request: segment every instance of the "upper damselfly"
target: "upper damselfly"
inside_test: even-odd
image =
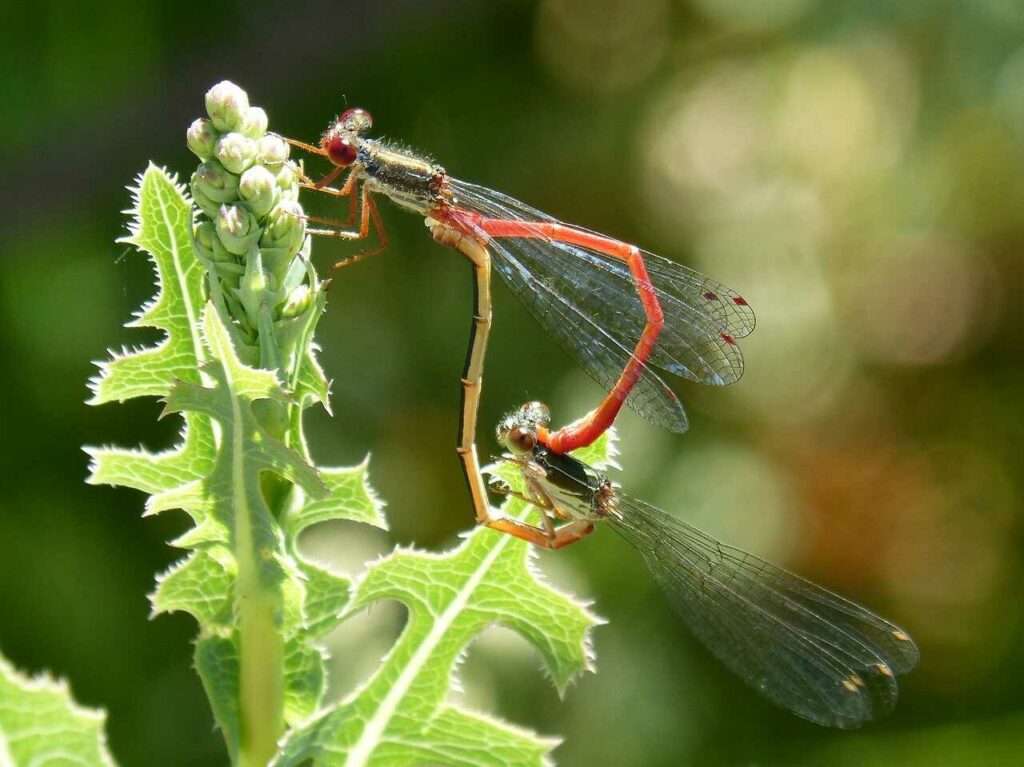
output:
[[[304,178],[306,186],[349,200],[347,220],[308,217],[311,222],[326,226],[309,232],[346,239],[366,239],[376,230],[380,244],[336,265],[348,264],[384,250],[388,240],[373,196],[384,195],[400,206],[423,216],[434,239],[463,253],[474,266],[476,300],[470,344],[463,380],[462,413],[457,446],[479,521],[487,524],[490,515],[475,450],[475,432],[485,352],[491,321],[490,273],[492,265],[533,316],[608,393],[599,406],[581,420],[549,433],[548,448],[562,454],[589,444],[610,427],[624,402],[648,420],[678,433],[687,429],[687,418],[677,395],[667,386],[654,368],[711,386],[732,384],[743,374],[743,360],[736,341],[753,331],[755,315],[745,299],[725,286],[701,274],[625,242],[561,222],[504,194],[453,178],[437,163],[391,143],[367,137],[373,121],[368,111],[355,108],[343,112],[315,145],[287,138],[291,144],[329,160],[333,167],[319,182]],[[339,188],[330,185],[343,176]]]

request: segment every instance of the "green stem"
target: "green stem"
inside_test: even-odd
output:
[[[277,600],[258,583],[252,583],[250,579],[243,580],[240,573],[238,588],[240,647],[240,744],[238,763],[239,767],[265,767],[276,754],[277,742],[284,730],[283,705],[283,679],[284,641],[275,620],[279,607]]]
[[[265,767],[276,754],[276,744],[284,731],[284,639],[278,622],[284,604],[279,584],[269,583],[264,575],[263,558],[271,553],[257,544],[252,523],[253,515],[247,498],[242,465],[234,467],[236,508],[235,523],[235,540],[238,569],[235,603],[239,629],[239,669],[240,743],[238,761],[239,767]],[[244,446],[236,443],[233,452],[237,463],[243,462]],[[241,431],[236,429],[234,439],[241,441]]]

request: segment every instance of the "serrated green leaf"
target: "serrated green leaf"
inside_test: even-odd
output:
[[[193,553],[188,558],[174,565],[157,579],[157,586],[150,598],[154,613],[182,611],[190,613],[208,630],[215,627],[228,628],[232,623],[232,586],[237,573],[233,554],[225,547],[210,547]]]
[[[112,354],[112,360],[100,364],[100,373],[92,382],[94,396],[90,404],[125,400],[141,396],[163,396],[173,380],[199,381],[199,365],[206,357],[199,333],[202,310],[205,304],[204,287],[204,267],[195,257],[191,246],[192,208],[181,186],[163,170],[150,163],[133,191],[132,221],[129,225],[129,235],[121,240],[136,247],[149,255],[156,272],[158,291],[156,297],[139,312],[128,327],[152,327],[166,332],[165,340],[153,347]]]
[[[235,352],[226,327],[211,303],[204,312],[204,332],[213,358],[203,369],[213,384],[208,386],[179,382],[166,397],[167,412],[199,412],[215,420],[220,426],[220,443],[214,468],[199,486],[190,486],[171,493],[172,502],[187,511],[201,528],[210,514],[231,536],[231,549],[237,557],[248,557],[266,589],[278,589],[292,574],[282,560],[285,556],[283,538],[264,497],[260,480],[262,472],[268,471],[290,480],[314,497],[322,497],[326,492],[315,470],[296,453],[268,434],[258,421],[252,408],[257,400],[266,400],[287,403],[287,397],[273,373],[244,365]],[[286,605],[283,615],[301,615],[301,606]],[[167,506],[167,498],[158,505]]]
[[[240,702],[238,694],[238,682],[240,672],[236,637],[201,636],[196,643],[194,655],[194,664],[204,687],[217,723],[221,730],[233,763],[238,752],[240,737]]]
[[[470,642],[488,626],[498,622],[518,632],[540,651],[553,682],[561,692],[577,674],[590,668],[589,630],[600,621],[583,605],[541,581],[532,566],[533,550],[526,543],[486,529],[477,529],[454,551],[441,555],[401,549],[371,567],[358,588],[350,612],[387,598],[401,600],[410,611],[407,626],[378,671],[355,695],[287,738],[277,764],[284,767],[312,759],[315,765],[413,765],[432,762],[453,765],[543,764],[556,742],[462,709],[446,701],[455,664]],[[503,507],[507,513],[525,515],[533,513],[522,501],[511,500]]]
[[[388,528],[382,512],[384,505],[370,486],[367,473],[368,459],[357,466],[349,468],[320,468],[320,477],[329,490],[324,498],[312,498],[287,515],[283,522],[288,540],[296,541],[302,531],[317,523],[334,520],[345,520],[365,523],[384,529]],[[349,599],[350,585],[347,578],[331,573],[296,552],[295,558],[305,578],[306,592],[305,608],[306,634],[310,637],[321,636],[337,626],[342,620],[342,613]]]
[[[525,542],[479,527],[455,550],[442,555],[399,549],[369,568],[348,609],[348,615],[379,600],[396,599],[405,604],[410,614],[404,631],[376,673],[356,693],[287,736],[274,766],[292,767],[311,761],[316,767],[440,764],[470,767],[545,765],[558,742],[452,704],[447,699],[456,662],[477,635],[495,622],[515,630],[537,648],[557,689],[561,694],[576,675],[593,667],[588,635],[601,621],[584,605],[542,581],[532,563],[536,550]],[[579,456],[598,466],[608,465],[614,457],[614,437],[609,432]],[[502,507],[504,513],[524,519],[536,519],[536,509],[520,500],[510,497]],[[515,466],[499,463],[490,473],[506,473],[511,484],[520,480]]]
[[[104,484],[128,487],[152,494],[172,489],[206,474],[211,469],[214,450],[213,435],[207,418],[186,414],[181,443],[171,450],[157,453],[134,449],[85,447],[92,460],[88,482],[95,485]]]
[[[350,581],[346,578],[332,573],[312,563],[300,558],[299,566],[305,578],[305,613],[306,623],[305,632],[310,638],[320,637],[336,627],[342,621],[342,613],[350,598]]]
[[[328,490],[328,494],[320,498],[309,499],[304,505],[289,514],[283,523],[289,537],[296,537],[309,526],[320,522],[332,520],[345,520],[361,522],[387,530],[387,525],[382,512],[384,504],[376,495],[369,484],[367,472],[368,462],[368,458],[358,466],[347,468],[319,468],[320,478]]]
[[[482,714],[468,712],[449,706],[441,711],[430,723],[417,740],[392,743],[383,742],[373,754],[374,764],[415,764],[474,765],[480,767],[502,767],[551,763],[547,756],[561,741],[556,738],[538,737],[535,733],[500,722]]]
[[[123,240],[149,255],[157,280],[157,294],[127,327],[151,327],[165,332],[165,338],[153,347],[112,353],[111,360],[99,364],[99,374],[89,383],[93,393],[90,405],[145,396],[165,396],[175,381],[200,382],[200,366],[207,356],[198,325],[204,304],[204,269],[194,255],[191,244],[192,206],[180,184],[164,170],[150,164],[132,191],[133,203],[128,236]],[[186,414],[181,445],[165,452],[86,447],[92,461],[89,483],[122,485],[157,494],[206,475],[212,467],[214,438],[210,419]]]
[[[301,570],[286,550],[284,537],[264,496],[261,475],[266,471],[291,480],[307,494],[317,498],[327,493],[315,470],[296,453],[267,433],[253,412],[256,401],[289,402],[274,373],[244,365],[236,353],[228,331],[211,303],[204,312],[204,334],[211,358],[203,369],[210,386],[179,382],[166,397],[167,412],[198,412],[218,422],[220,438],[213,470],[201,481],[154,498],[155,508],[176,505],[186,510],[207,534],[198,540],[216,539],[219,531],[229,531],[230,547],[203,544],[198,554],[163,577],[152,601],[156,609],[186,609],[209,631],[228,631],[257,600],[270,610],[282,642],[295,638],[307,625],[304,616],[305,584]],[[319,653],[294,642],[283,650],[285,695],[283,716],[309,716],[323,691],[323,667]],[[239,637],[236,629],[222,643],[202,642],[197,647],[197,666],[208,690],[238,700],[240,693]],[[219,723],[229,741],[240,730],[239,707],[230,701],[213,706]],[[250,573],[243,586],[243,573]]]
[[[286,646],[285,659],[285,721],[292,726],[309,719],[316,711],[324,693],[326,685],[325,654],[321,648],[309,644],[297,638],[293,638]]]
[[[103,711],[84,708],[74,702],[67,684],[44,676],[29,679],[20,674],[0,656],[0,764],[11,767],[47,767],[59,765],[69,767],[112,767],[115,763],[108,750],[104,731],[105,715]]]
[[[199,323],[204,304],[204,272],[191,247],[191,206],[180,184],[164,170],[152,164],[145,169],[133,191],[129,235],[124,240],[148,255],[157,274],[157,296],[137,313],[129,328],[153,328],[165,332],[165,339],[153,347],[112,353],[112,359],[99,364],[99,374],[89,383],[93,393],[90,405],[142,396],[165,396],[175,381],[200,381],[200,366],[207,355],[200,333]],[[213,465],[213,432],[209,419],[187,414],[180,444],[170,451],[155,454],[144,451],[109,448],[85,448],[92,459],[89,483],[118,484],[155,495],[205,475]]]

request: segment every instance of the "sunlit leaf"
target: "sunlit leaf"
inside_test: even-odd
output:
[[[104,711],[84,708],[74,702],[67,684],[44,675],[30,679],[20,674],[0,656],[0,763],[6,767],[52,766],[83,767],[112,767],[115,763],[107,748],[104,726],[106,716]]]

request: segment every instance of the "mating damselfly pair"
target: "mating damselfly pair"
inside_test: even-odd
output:
[[[742,377],[743,359],[736,342],[754,329],[754,313],[745,298],[710,278],[632,245],[555,219],[501,193],[453,178],[443,167],[404,148],[367,135],[374,121],[364,109],[348,109],[333,122],[316,145],[286,138],[292,145],[327,159],[333,167],[317,182],[302,173],[305,187],[349,200],[346,218],[308,217],[318,227],[310,233],[352,240],[378,236],[377,246],[336,264],[341,267],[385,250],[388,240],[374,196],[382,196],[423,217],[433,239],[463,254],[474,268],[475,298],[468,353],[462,380],[462,402],[457,447],[478,523],[546,548],[560,548],[581,539],[605,523],[641,553],[668,598],[692,631],[722,662],[770,700],[816,723],[850,728],[890,711],[897,697],[896,675],[910,671],[918,661],[918,650],[905,632],[861,607],[754,556],[721,543],[672,516],[623,494],[606,476],[569,455],[607,431],[625,403],[647,420],[679,433],[689,425],[682,404],[655,369],[708,385],[728,385]],[[608,393],[595,409],[580,421],[552,430],[545,406],[531,402],[508,416],[497,430],[506,454],[502,460],[518,471],[519,487],[497,482],[490,489],[517,495],[539,511],[540,525],[493,510],[477,455],[475,436],[486,349],[492,320],[491,271],[495,270],[538,322]]]

